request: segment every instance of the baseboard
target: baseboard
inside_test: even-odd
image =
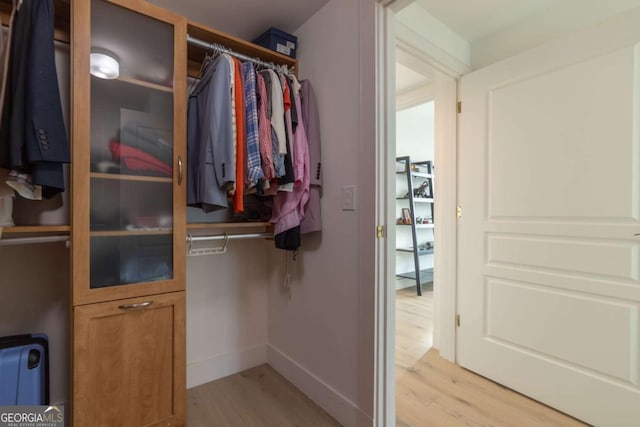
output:
[[[396,280],[396,291],[409,288],[414,288],[416,287],[415,280]]]
[[[267,345],[267,358],[269,365],[291,382],[301,391],[334,418],[342,425],[348,427],[371,427],[373,424],[373,420],[359,409],[356,404],[351,401],[278,349],[271,345]]]
[[[206,360],[187,363],[187,389],[195,387],[263,364],[267,363],[267,344],[262,344],[257,346],[246,349],[242,349],[218,355]]]

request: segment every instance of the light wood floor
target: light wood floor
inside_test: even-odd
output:
[[[396,292],[396,413],[397,427],[432,427],[467,426],[497,427],[505,426],[530,427],[565,426],[584,426],[585,424],[464,369],[441,358],[436,350],[431,349],[433,326],[433,292],[423,292],[423,297],[417,297],[413,287]]]
[[[187,423],[189,427],[287,427],[292,426],[327,427],[340,426],[337,422],[271,367],[267,365],[262,365],[255,368],[188,390],[187,415]]]

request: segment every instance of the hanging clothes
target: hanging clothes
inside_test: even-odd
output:
[[[297,129],[294,135],[294,141],[295,151],[300,154],[296,158],[296,163],[301,162],[297,166],[303,168],[302,181],[294,185],[293,192],[289,193],[283,192],[277,194],[274,199],[271,222],[274,224],[274,233],[276,237],[276,243],[280,241],[289,242],[296,241],[295,236],[277,236],[282,233],[300,233],[300,226],[304,216],[304,210],[309,198],[309,187],[310,183],[308,143],[305,131],[303,126],[298,125]],[[302,120],[300,116],[300,98],[296,99],[299,125]],[[292,250],[288,246],[286,249]]]
[[[322,176],[321,163],[321,150],[320,123],[315,94],[312,86],[309,80],[303,80],[301,83],[300,97],[302,110],[302,119],[308,143],[310,168],[310,184],[309,199],[301,225],[301,233],[305,234],[322,230],[321,209]]]
[[[259,140],[260,155],[263,174],[266,181],[276,178],[276,174],[273,157],[273,149],[271,137],[271,125],[267,113],[267,106],[268,102],[266,86],[263,76],[257,72],[256,76],[257,90],[258,114]]]
[[[271,69],[263,71],[265,78],[269,82],[267,85],[270,89],[271,113],[270,117],[272,126],[276,134],[278,145],[278,153],[283,156],[287,153],[286,144],[286,131],[284,121],[284,99],[283,95],[284,91],[280,82],[280,78],[276,72]]]
[[[8,37],[5,38],[4,31],[0,31],[0,117],[2,117],[2,111],[4,104],[4,97],[6,85],[6,78],[8,73],[9,59],[9,52],[13,21],[17,8],[16,0],[13,0],[13,6],[12,13],[10,16],[8,24]],[[0,16],[0,27],[2,24],[2,19]]]
[[[71,162],[66,131],[64,124],[56,71],[54,47],[54,7],[53,0],[24,0],[15,15],[11,31],[11,38],[0,129],[0,166],[15,171],[11,174],[15,179],[7,182],[20,193],[30,198],[51,197],[65,190],[63,168],[63,164]]]
[[[284,133],[284,124],[283,119],[284,109],[282,103],[278,100],[281,94],[279,87],[279,83],[273,79],[274,73],[268,69],[261,72],[267,91],[267,115],[271,128],[272,157],[276,178],[280,178],[285,175],[284,154],[279,153],[283,146],[286,154],[286,145]],[[280,133],[277,130],[282,126],[282,133]],[[282,146],[280,141],[282,139]],[[282,122],[280,119],[282,116]]]
[[[188,151],[187,198],[188,205],[200,207],[206,212],[228,207],[227,194],[227,186],[236,178],[235,159],[233,148],[235,141],[232,119],[234,108],[232,108],[231,65],[223,54],[214,59],[207,57],[204,62],[201,79],[193,89],[188,101],[188,121],[187,144]]]
[[[12,216],[13,214],[13,200],[15,196],[15,192],[6,182],[10,171],[0,169],[0,227],[13,226],[14,224]],[[2,117],[2,111],[4,96],[5,81],[6,71],[8,67],[8,47],[11,31],[11,24],[14,14],[13,12],[9,21],[9,37],[4,38],[4,32],[0,30],[0,117]],[[0,16],[0,27],[3,21]],[[15,10],[15,0],[14,2],[14,12]]]
[[[233,207],[235,212],[239,213],[244,211],[244,192],[245,158],[245,128],[244,93],[241,66],[239,59],[233,58],[235,70],[234,77],[234,88],[236,127],[236,161],[235,188],[232,194],[233,200]]]
[[[293,152],[294,152],[291,122],[291,100],[288,88],[282,75],[278,74],[283,92],[284,119],[285,129],[286,153],[283,158],[285,170],[285,174],[278,179],[278,191],[293,192],[293,185],[295,181]]]
[[[255,187],[257,181],[264,178],[260,155],[259,131],[258,108],[258,104],[256,88],[256,74],[252,63],[246,61],[242,66],[242,71],[244,84],[245,106],[246,130],[246,154],[247,162],[246,166],[245,183],[246,187]]]

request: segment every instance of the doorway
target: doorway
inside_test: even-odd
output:
[[[461,79],[464,98],[460,143],[460,185],[439,175],[435,183],[443,183],[453,194],[453,209],[435,209],[434,344],[456,360],[455,342],[444,343],[449,337],[458,335],[458,363],[557,408],[602,426],[618,419],[620,426],[637,419],[637,284],[637,257],[612,255],[613,250],[630,251],[637,246],[637,179],[637,155],[636,121],[626,121],[637,106],[637,91],[633,90],[637,68],[639,7],[626,14],[611,15],[599,26],[572,27],[549,36],[549,43],[527,40],[512,51],[495,52],[495,40],[512,41],[510,27],[473,44],[478,71]],[[456,292],[456,276],[444,281],[438,266],[438,255],[460,265],[460,318],[456,318],[455,302],[449,314],[439,313],[452,298],[436,296],[438,291]],[[456,217],[456,189],[460,198],[460,259],[455,251],[456,219],[449,234],[441,231],[441,223]],[[453,252],[442,251],[437,238],[454,239]],[[436,139],[435,170],[448,171],[438,159],[438,147],[448,149]],[[606,171],[605,176],[584,184],[595,171]],[[388,79],[394,68],[386,62],[382,77]],[[394,423],[393,408],[385,413],[387,426]],[[532,25],[546,17],[545,13],[531,16]],[[450,17],[453,23],[464,11],[455,9]],[[423,22],[415,12],[410,16],[416,26]],[[395,117],[388,113],[385,119],[393,129]],[[554,153],[540,160],[529,154]],[[435,188],[436,199],[450,195]],[[601,152],[602,141],[607,139],[607,151]],[[473,340],[476,348],[459,344]],[[450,159],[456,165],[455,144]],[[395,290],[387,299],[395,302]],[[632,261],[620,267],[619,260]],[[507,173],[500,167],[508,164]],[[394,139],[384,142],[393,146]]]
[[[424,315],[420,327],[433,328],[433,332],[426,332],[421,351],[426,352],[432,345],[438,349],[440,356],[450,361],[455,361],[455,329],[456,295],[455,291],[456,263],[456,165],[457,87],[456,80],[465,70],[456,70],[455,64],[443,62],[432,52],[423,51],[423,46],[396,37],[396,20],[393,8],[379,4],[377,15],[378,25],[382,30],[379,41],[384,48],[381,54],[378,94],[380,100],[379,119],[381,140],[378,147],[379,158],[377,187],[385,206],[378,214],[387,226],[386,239],[380,239],[377,247],[379,276],[385,283],[377,288],[377,323],[378,335],[376,377],[376,413],[377,425],[396,425],[395,400],[396,320],[396,242],[396,222],[401,216],[401,210],[396,211],[396,198],[407,193],[399,194],[396,185],[397,176],[396,125],[397,103],[400,110],[411,108],[429,101],[433,101],[433,138],[434,150],[431,168],[435,173],[432,185],[432,193],[437,199],[431,215],[418,215],[432,220],[432,266],[434,274],[429,292],[431,297],[431,321]],[[397,88],[395,83],[396,61],[431,83],[427,89],[424,84],[420,88],[397,98]],[[415,284],[406,292],[418,293]]]
[[[433,84],[428,77],[397,62],[396,66],[397,110],[396,116],[395,199],[389,201],[395,205],[396,219],[395,229],[396,319],[396,369],[410,369],[433,345],[434,302],[433,291],[434,263],[434,207],[435,199],[433,191],[435,172],[434,166],[435,150],[435,102],[433,98],[421,101],[416,105],[404,105],[402,97],[420,91],[428,95]]]
[[[390,379],[400,387],[407,376],[431,351],[451,361],[455,361],[455,291],[456,217],[450,213],[455,212],[456,142],[456,76],[426,53],[397,37],[389,55],[394,60],[391,79],[395,79],[394,110],[389,116],[389,133],[386,163],[389,167],[387,209],[390,229],[386,252],[393,255],[388,257],[387,293],[388,304],[393,306],[387,328],[392,329],[393,355]]]

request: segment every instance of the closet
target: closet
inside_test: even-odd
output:
[[[56,40],[72,45],[70,61],[71,79],[71,124],[69,129],[72,158],[69,190],[71,202],[69,225],[29,225],[4,228],[2,238],[34,239],[23,243],[70,240],[70,356],[71,362],[70,403],[65,412],[74,425],[181,425],[185,424],[186,382],[186,254],[197,241],[273,236],[272,226],[266,222],[228,222],[228,217],[200,215],[192,211],[187,221],[186,192],[186,137],[188,77],[197,78],[206,53],[227,49],[247,57],[297,68],[296,60],[212,29],[140,0],[106,0],[72,1],[56,0]],[[151,147],[163,161],[149,166],[149,159],[137,157],[130,162],[113,162],[126,154],[127,147],[147,144],[149,140],[163,140],[163,145]],[[1,0],[0,11],[6,17],[11,11],[11,1]],[[91,62],[92,55],[102,55],[104,67]],[[115,60],[116,72],[107,68]]]

